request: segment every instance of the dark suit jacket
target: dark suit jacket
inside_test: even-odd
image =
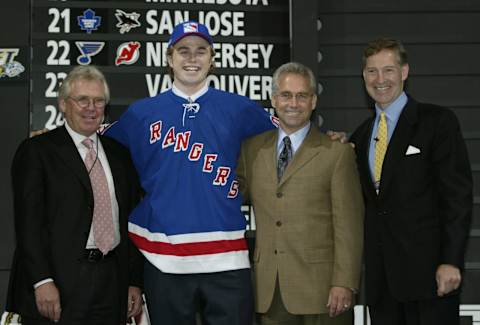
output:
[[[354,133],[351,140],[356,144],[357,159],[366,206],[365,227],[365,252],[367,303],[374,304],[382,291],[388,288],[393,296],[400,301],[417,300],[436,297],[436,288],[435,271],[440,264],[452,264],[462,269],[464,264],[464,255],[468,236],[472,210],[472,180],[468,154],[456,116],[448,109],[434,105],[418,103],[410,97],[403,110],[388,146],[382,170],[380,192],[378,196],[375,191],[368,163],[368,151],[374,118],[367,119]],[[421,151],[414,154],[406,154],[410,145]]]
[[[256,226],[256,244],[254,261],[255,275],[256,310],[264,314],[270,307],[275,288],[277,275],[283,302],[289,312],[295,314],[319,314],[328,312],[327,303],[331,286],[341,286],[349,288],[358,288],[360,277],[363,234],[363,203],[354,152],[350,145],[331,140],[313,125],[288,166],[280,182],[277,181],[276,162],[278,130],[271,130],[249,139],[243,143],[237,173],[242,194],[254,207]]]
[[[32,317],[40,317],[35,302],[33,285],[44,278],[53,278],[60,292],[62,309],[68,305],[70,297],[75,294],[77,271],[79,267],[79,261],[86,246],[93,215],[93,195],[88,174],[83,161],[65,127],[57,129],[24,141],[19,147],[13,160],[12,169],[16,239],[17,243],[11,274],[7,302],[7,310]],[[136,173],[127,150],[115,141],[107,137],[100,136],[113,176],[116,196],[119,206],[119,215],[121,242],[115,249],[119,266],[119,286],[123,294],[119,298],[121,319],[126,319],[127,290],[129,285],[142,286],[142,257],[129,241],[127,229],[128,215],[138,201],[140,192]]]

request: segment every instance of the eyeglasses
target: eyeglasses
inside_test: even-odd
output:
[[[86,96],[82,96],[77,98],[71,97],[66,97],[74,101],[80,108],[84,109],[89,107],[92,102],[93,102],[93,106],[96,108],[103,108],[105,107],[107,103],[105,98],[97,97],[99,98],[91,98]]]
[[[284,102],[288,102],[292,100],[295,96],[296,101],[303,103],[307,102],[313,95],[314,94],[302,92],[294,94],[290,92],[286,91],[284,92],[282,92],[277,95],[280,100]]]

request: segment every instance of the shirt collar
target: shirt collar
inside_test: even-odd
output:
[[[191,99],[194,102],[208,91],[208,87],[207,82],[205,82],[202,88],[195,93],[191,95],[188,95],[182,91],[177,87],[176,88],[175,81],[172,86],[172,91],[174,94],[187,100]]]
[[[376,102],[375,105],[376,115],[379,116],[383,110],[385,113],[387,120],[392,121],[397,121],[402,111],[408,100],[408,96],[403,91],[389,106],[384,109],[380,108]]]
[[[68,133],[71,137],[74,142],[75,146],[78,148],[85,148],[85,147],[82,143],[83,140],[87,137],[75,131],[69,126],[67,121],[65,119],[65,127]],[[93,134],[88,137],[89,138],[95,143],[96,143],[98,135],[95,131]]]
[[[295,153],[303,142],[311,126],[310,122],[305,125],[305,126],[289,135],[288,135],[291,141],[292,145],[293,154]],[[283,148],[283,138],[287,135],[283,129],[279,126],[278,130],[277,149],[277,153],[280,153]]]

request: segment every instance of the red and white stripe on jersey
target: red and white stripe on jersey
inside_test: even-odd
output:
[[[195,273],[207,273],[241,269],[250,267],[248,256],[248,248],[244,236],[245,230],[233,231],[219,231],[184,234],[168,236],[163,233],[152,233],[147,229],[129,222],[129,235],[132,240],[139,249],[150,262],[163,272],[168,273],[184,274]]]

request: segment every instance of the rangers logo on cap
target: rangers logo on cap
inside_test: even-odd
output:
[[[194,22],[187,22],[183,24],[184,33],[191,33],[198,32],[198,23]]]
[[[211,45],[213,44],[213,40],[206,26],[200,23],[193,21],[188,21],[179,24],[175,26],[172,32],[168,45],[168,47],[175,45],[179,41],[185,37],[190,36],[198,36],[204,39]]]

